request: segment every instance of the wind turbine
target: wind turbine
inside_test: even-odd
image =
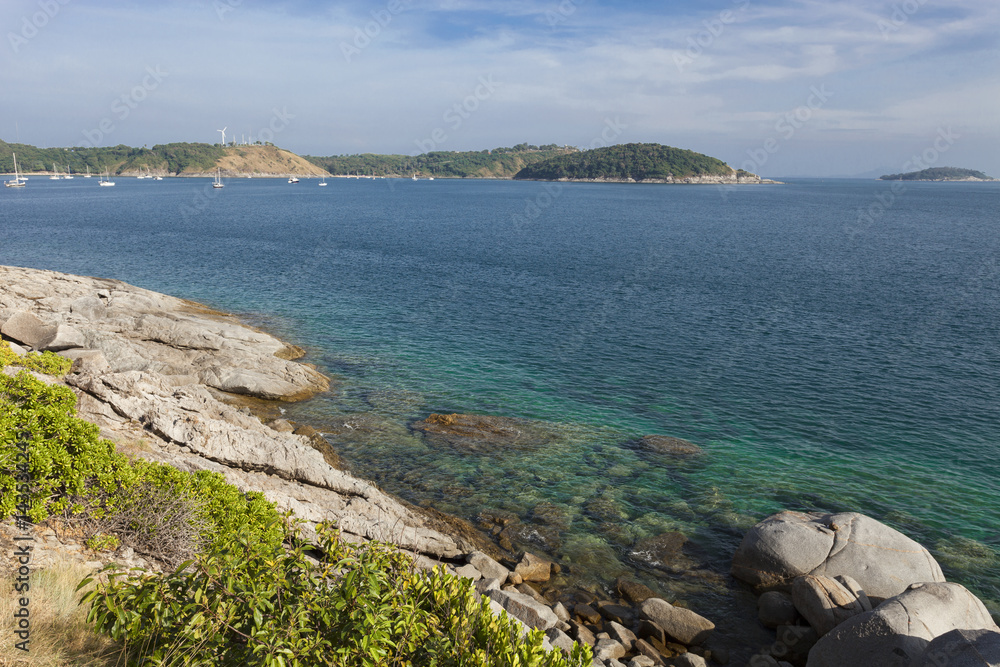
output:
[[[222,146],[225,147],[225,130],[229,127],[227,126],[221,130],[216,130],[219,131],[222,135]]]

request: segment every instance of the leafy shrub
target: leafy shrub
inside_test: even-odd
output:
[[[371,667],[387,665],[434,665],[442,667],[582,667],[592,662],[590,648],[577,646],[572,656],[542,649],[543,633],[535,630],[522,639],[516,622],[505,615],[494,616],[486,600],[478,598],[469,580],[447,574],[442,567],[431,572],[414,570],[411,559],[389,545],[374,543],[354,546],[341,541],[337,532],[321,525],[318,532],[322,557],[317,561],[308,557],[300,545],[287,551],[279,546],[247,556],[250,545],[242,536],[225,549],[212,549],[169,574],[158,576],[104,568],[108,578],[83,599],[91,605],[88,619],[100,630],[132,649],[130,657],[146,665],[196,664],[203,658],[215,665],[337,665],[347,667]],[[294,526],[282,525],[286,542],[295,543]]]
[[[10,347],[8,342],[0,340],[0,368],[7,366],[19,366],[50,375],[59,376],[65,375],[70,369],[72,365],[72,361],[66,358],[48,351],[29,353],[23,357],[16,354]]]
[[[28,517],[36,524],[55,514],[90,522],[97,532],[113,532],[138,551],[170,560],[190,557],[197,544],[183,545],[183,536],[198,533],[198,540],[222,546],[237,532],[245,533],[264,549],[281,542],[281,533],[273,525],[278,513],[259,493],[243,494],[217,473],[205,471],[186,473],[167,465],[129,459],[116,451],[113,443],[99,437],[99,428],[75,416],[75,394],[65,386],[47,385],[24,371],[13,377],[0,374],[0,520],[13,515],[21,498],[17,490],[15,460],[19,441],[28,443],[29,461]]]

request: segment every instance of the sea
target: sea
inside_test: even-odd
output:
[[[611,591],[615,577],[630,576],[712,618],[753,618],[753,596],[727,575],[733,554],[747,528],[781,509],[862,512],[887,523],[930,548],[950,579],[968,586],[1000,615],[1000,183],[890,183],[864,180],[789,179],[782,185],[709,186],[342,178],[289,184],[283,179],[227,179],[223,189],[211,189],[210,179],[118,180],[114,188],[98,188],[96,178],[57,182],[34,176],[24,189],[0,191],[0,263],[117,279],[226,310],[307,350],[307,360],[335,379],[332,392],[285,408],[288,417],[318,427],[356,474],[407,500],[476,522],[486,514],[517,522],[522,547],[550,555],[564,566],[563,584]],[[471,413],[523,419],[526,436],[514,446],[465,448],[425,437],[410,426],[433,413]],[[656,566],[637,547],[642,540],[673,532],[684,534],[685,571]],[[697,444],[703,454],[683,459],[650,451],[638,444],[643,435],[667,435]]]

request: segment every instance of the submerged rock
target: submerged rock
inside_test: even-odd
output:
[[[433,441],[443,442],[464,451],[476,453],[489,453],[500,452],[511,449],[525,449],[538,446],[554,439],[555,434],[539,424],[525,420],[498,416],[459,414],[439,414],[435,413],[423,420],[411,424],[411,428],[422,433]]]
[[[656,435],[648,435],[639,439],[638,443],[641,448],[649,452],[668,455],[680,458],[685,458],[697,456],[702,454],[702,449],[695,444],[682,439],[668,436]]]

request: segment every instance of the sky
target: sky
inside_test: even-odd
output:
[[[144,145],[182,141],[215,143],[221,140],[262,140],[307,155],[479,150],[522,143],[570,145],[585,149],[620,143],[653,142],[694,150],[765,176],[874,176],[936,166],[967,167],[1000,177],[1000,4],[995,0],[814,1],[810,0],[607,1],[599,0],[375,0],[371,2],[304,0],[0,0],[0,139],[46,147]]]

